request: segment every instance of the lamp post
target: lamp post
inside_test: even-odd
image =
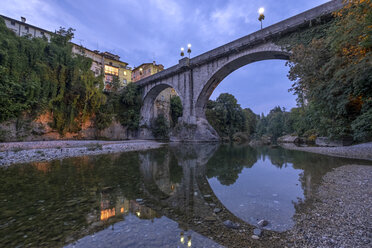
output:
[[[261,31],[263,27],[262,26],[262,22],[265,18],[264,12],[264,8],[262,6],[261,9],[260,7],[258,11],[259,15],[259,18],[258,19],[261,23]]]
[[[189,55],[189,60],[190,58],[191,50],[191,46],[190,42],[187,46],[188,50],[187,48],[187,52]],[[180,51],[181,50],[180,56],[183,57],[185,55],[184,51],[184,47],[181,47]]]
[[[189,58],[190,58],[191,50],[191,45],[190,42],[187,46],[188,48],[187,53],[189,54]]]

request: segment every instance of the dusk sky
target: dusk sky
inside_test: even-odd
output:
[[[0,9],[0,14],[19,20],[21,15],[27,18],[27,23],[52,31],[64,27],[76,28],[74,42],[82,45],[92,50],[108,51],[117,54],[132,67],[147,62],[155,61],[162,64],[167,68],[178,63],[180,47],[192,44],[192,57],[200,54],[258,30],[260,26],[257,12],[260,7],[265,7],[265,15],[264,26],[270,25],[329,1],[325,0],[220,0],[213,1],[185,0],[50,0],[1,0]],[[288,67],[285,67],[285,61],[276,61],[271,60],[253,63],[243,67],[229,75],[216,89],[212,96],[213,100],[221,93],[227,92],[235,95],[242,107],[248,107],[258,114],[263,113],[267,114],[269,110],[278,105],[289,109],[296,106],[295,96],[287,92],[292,83],[287,79]]]

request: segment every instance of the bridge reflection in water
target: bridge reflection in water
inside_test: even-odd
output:
[[[318,185],[323,175],[334,167],[356,162],[348,160],[282,149],[239,147],[205,143],[203,144],[179,144],[156,150],[128,153],[66,159],[49,162],[18,165],[0,169],[0,180],[3,184],[0,188],[0,247],[15,247],[19,245],[26,245],[34,247],[60,247],[66,245],[70,247],[142,247],[165,246],[219,247],[220,245],[228,247],[263,247],[280,246],[286,232],[265,231],[259,241],[251,239],[255,223],[238,214],[229,202],[214,187],[212,181],[217,181],[226,186],[231,186],[244,179],[244,174],[253,172],[263,160],[270,161],[269,167],[282,172],[290,167],[299,172],[296,176],[299,190],[304,194],[300,201],[289,201],[295,211],[299,211],[311,197],[312,190]],[[239,225],[238,229],[230,228],[223,223],[228,220]],[[242,194],[240,198],[249,201],[253,199]],[[263,185],[252,185],[257,189]],[[283,178],[282,184],[289,183]]]

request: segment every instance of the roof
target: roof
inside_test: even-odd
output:
[[[164,68],[165,67],[161,64],[148,63],[144,63],[139,66],[133,69],[133,71],[138,69],[142,67],[142,66],[149,65],[159,66]]]
[[[103,52],[101,53],[97,51],[93,51],[81,45],[75,44],[77,43],[70,42],[71,44],[86,50],[93,53],[103,56],[108,59],[122,63],[125,63],[127,66],[128,64],[129,63],[119,60],[109,57],[109,58],[104,54],[108,54],[116,56],[118,56],[108,52]],[[31,27],[35,29],[37,29],[50,34],[55,34],[55,32],[52,32],[41,28],[27,23],[25,22],[20,21],[6,16],[0,14],[0,17],[16,22],[23,25]]]

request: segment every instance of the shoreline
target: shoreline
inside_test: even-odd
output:
[[[291,143],[282,143],[278,145],[281,147],[287,149],[314,153],[338,157],[354,159],[368,160],[372,160],[372,142],[367,142],[369,143],[364,143],[350,146],[334,147],[313,147],[309,146],[305,147],[297,146]]]
[[[55,141],[46,141],[24,142],[16,142],[0,143],[0,167],[9,166],[13,164],[35,162],[49,161],[57,159],[62,159],[70,157],[75,157],[95,155],[136,151],[160,148],[166,144],[155,141],[143,140],[108,141],[94,140],[57,140]]]
[[[314,192],[312,202],[304,210],[297,213],[293,217],[296,223],[294,227],[287,232],[286,242],[288,247],[370,247],[372,240],[371,234],[372,226],[370,222],[371,217],[372,195],[371,189],[372,187],[372,166],[368,166],[353,164],[339,167],[329,172],[323,177],[322,182],[318,189]]]

